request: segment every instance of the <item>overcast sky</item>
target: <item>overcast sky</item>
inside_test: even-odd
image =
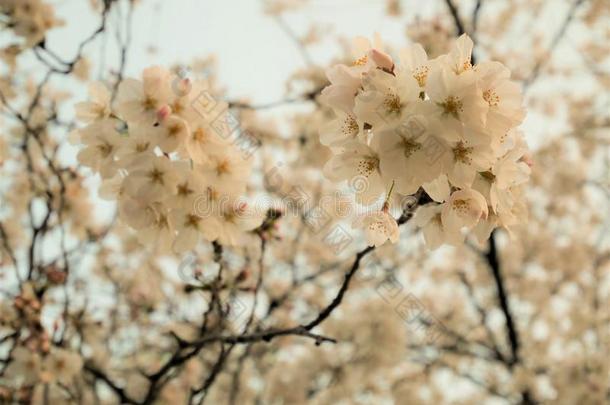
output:
[[[195,58],[213,54],[217,56],[221,82],[232,97],[248,97],[257,102],[272,101],[282,97],[286,78],[297,68],[306,66],[303,59],[291,39],[282,30],[273,18],[263,13],[263,2],[259,0],[210,1],[206,0],[142,0],[135,10],[133,24],[133,36],[126,72],[135,76],[145,67],[152,64],[169,65],[176,62],[188,64]],[[388,18],[385,12],[385,2],[377,0],[316,0],[296,12],[288,12],[283,19],[299,34],[305,33],[314,22],[332,28],[332,33],[337,37],[351,38],[358,35],[372,37],[376,31],[397,45],[406,44],[405,17],[397,19]],[[49,37],[49,45],[63,54],[71,55],[78,44],[78,40],[96,28],[100,17],[92,13],[87,1],[62,0],[56,1],[58,13],[69,22],[66,27],[53,30]],[[409,20],[419,16],[429,15],[441,2],[412,0],[403,2],[405,8],[413,11],[407,14]],[[326,42],[324,46],[313,48],[314,63],[323,63],[335,54],[337,47]],[[87,55],[98,65],[102,41],[97,41],[88,48]],[[115,42],[110,37],[108,49]],[[152,46],[157,50],[153,53],[149,52]]]

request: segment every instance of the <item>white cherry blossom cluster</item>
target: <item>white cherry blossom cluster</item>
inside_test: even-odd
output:
[[[320,129],[320,141],[331,148],[333,155],[325,167],[326,176],[337,181],[347,180],[355,190],[356,201],[368,207],[386,197],[382,210],[367,215],[358,222],[365,230],[369,244],[380,245],[389,239],[395,243],[398,239],[398,225],[388,210],[391,192],[407,197],[423,188],[433,202],[419,208],[414,222],[422,228],[426,243],[433,248],[445,243],[456,245],[463,242],[466,233],[471,229],[482,243],[494,228],[500,226],[508,229],[524,220],[526,215],[522,186],[529,179],[530,169],[525,142],[517,127],[523,120],[522,94],[518,84],[510,80],[510,71],[499,62],[483,62],[473,66],[471,59],[473,43],[467,35],[462,35],[453,45],[449,53],[433,59],[428,58],[422,46],[417,44],[401,51],[398,65],[377,43],[375,47],[363,39],[356,42],[355,62],[350,66],[339,64],[329,69],[327,75],[331,84],[322,91],[322,101],[334,110],[335,118]]]
[[[0,14],[4,15],[3,21],[3,25],[12,29],[15,35],[24,38],[24,47],[30,47],[35,45],[44,39],[47,30],[62,24],[61,20],[56,19],[53,6],[40,0],[0,0]]]
[[[181,252],[194,248],[201,238],[227,245],[241,244],[245,233],[260,225],[262,218],[243,198],[251,168],[250,161],[231,140],[231,129],[222,124],[227,121],[227,104],[213,99],[207,81],[195,81],[179,77],[161,67],[152,67],[144,70],[142,80],[126,79],[119,86],[116,101],[111,103],[111,94],[102,84],[94,84],[90,90],[91,100],[77,105],[77,117],[88,125],[77,132],[84,147],[78,155],[79,162],[99,173],[103,181],[100,191],[101,197],[118,201],[119,218],[138,232],[139,241],[165,251]]]

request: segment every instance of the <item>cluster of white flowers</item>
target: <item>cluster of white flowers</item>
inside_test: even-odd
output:
[[[25,39],[25,47],[33,46],[43,40],[47,30],[62,23],[55,18],[54,8],[51,5],[44,3],[40,0],[0,0],[0,14],[4,14],[8,19],[4,24],[12,29],[15,34]]]
[[[530,169],[526,156],[527,149],[521,133],[515,128],[523,121],[522,94],[518,84],[510,80],[510,71],[499,62],[471,63],[472,41],[464,34],[455,43],[449,53],[430,60],[421,45],[414,45],[400,53],[400,67],[378,45],[373,48],[367,40],[359,40],[353,66],[335,65],[327,73],[331,84],[322,91],[323,101],[334,110],[336,117],[321,129],[320,141],[332,149],[333,156],[325,167],[326,176],[336,181],[347,180],[354,186],[357,202],[368,206],[379,201],[381,196],[391,194],[412,195],[422,187],[435,202],[419,208],[414,222],[422,228],[427,244],[434,248],[444,243],[458,244],[463,242],[466,230],[473,230],[480,241],[485,241],[496,226],[508,228],[522,221],[526,215],[521,186],[529,179]],[[399,238],[396,222],[388,212],[388,196],[381,212],[373,212],[360,222],[364,227],[370,244],[380,245],[389,239],[394,242]]]
[[[99,173],[103,180],[99,194],[104,198],[118,200],[120,218],[138,233],[139,240],[165,251],[171,247],[176,253],[194,248],[202,236],[208,241],[216,241],[225,245],[235,245],[241,243],[245,232],[257,228],[262,221],[262,215],[254,211],[243,197],[251,168],[249,157],[244,156],[237,143],[231,142],[232,130],[222,123],[227,122],[227,104],[213,99],[207,82],[203,80],[193,81],[179,77],[161,67],[151,67],[143,71],[143,80],[127,79],[120,84],[116,102],[112,103],[110,93],[102,84],[94,84],[89,92],[93,100],[77,104],[77,117],[89,125],[77,131],[80,140],[85,146],[78,155],[79,162]]]
[[[7,377],[11,378],[13,382],[27,386],[32,385],[38,382],[47,383],[56,382],[58,383],[69,384],[74,377],[81,371],[83,364],[83,360],[79,354],[70,350],[58,348],[53,346],[47,354],[43,358],[37,351],[21,346],[14,349],[12,353],[12,361],[9,365],[6,371]]]

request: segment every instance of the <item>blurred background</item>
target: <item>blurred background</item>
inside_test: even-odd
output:
[[[0,0],[1,19],[0,220],[0,331],[0,403],[18,403],[407,404],[610,404],[610,20],[609,0],[250,0],[218,1],[196,0]],[[265,244],[255,237],[247,245],[234,249],[203,243],[187,256],[161,254],[142,248],[133,232],[116,220],[116,203],[99,198],[100,178],[76,161],[80,146],[70,143],[76,128],[74,104],[87,99],[88,84],[99,80],[115,91],[124,77],[140,78],[143,69],[157,64],[186,77],[207,80],[216,99],[225,100],[242,127],[262,141],[254,157],[249,194],[279,197],[264,181],[268,171],[279,167],[285,187],[302,186],[314,205],[344,189],[323,179],[321,170],[331,153],[319,143],[319,128],[331,115],[317,98],[328,82],[324,72],[334,64],[354,61],[349,49],[354,37],[379,38],[393,57],[408,44],[421,43],[432,58],[446,52],[462,32],[473,38],[476,61],[496,60],[507,66],[523,90],[527,116],[521,128],[531,150],[532,176],[527,191],[529,221],[512,233],[497,231],[485,247],[470,240],[462,247],[444,246],[432,252],[425,249],[420,232],[408,224],[398,245],[386,245],[364,259],[362,236],[355,231],[348,247],[338,253],[298,215],[269,219]],[[339,341],[334,346],[300,336],[256,337],[258,332],[308,322],[334,298],[352,266],[361,267],[341,305],[319,329]],[[39,365],[59,349],[68,352],[51,370]],[[28,2],[34,23],[7,12]],[[217,336],[255,335],[251,341],[224,341]],[[236,308],[247,308],[249,322],[235,315]],[[220,280],[211,287],[209,273]],[[49,375],[68,375],[63,381]]]

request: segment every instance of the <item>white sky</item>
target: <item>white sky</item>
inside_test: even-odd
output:
[[[177,62],[187,64],[197,57],[215,54],[219,64],[220,79],[232,97],[248,97],[256,102],[274,101],[282,97],[286,78],[297,68],[305,66],[302,58],[291,39],[285,34],[272,18],[263,13],[263,2],[259,0],[142,0],[135,10],[133,28],[133,39],[127,67],[128,74],[137,75],[145,67],[154,64],[169,65]],[[371,37],[376,32],[398,44],[406,43],[404,20],[388,18],[385,12],[385,2],[380,0],[316,0],[298,11],[286,14],[285,19],[299,34],[305,33],[313,22],[334,28],[333,33],[346,38],[351,38],[359,35]],[[55,2],[59,14],[67,20],[68,26],[51,31],[48,45],[62,55],[72,55],[79,40],[97,27],[98,17],[92,13],[86,0],[61,0]],[[435,8],[442,6],[442,2],[409,0],[403,2],[405,10],[410,9],[409,18],[430,13]],[[330,45],[313,49],[315,62],[323,63],[335,54],[335,49]],[[87,56],[99,63],[101,41],[97,41],[88,48]],[[148,51],[152,44],[159,50],[153,54]]]

